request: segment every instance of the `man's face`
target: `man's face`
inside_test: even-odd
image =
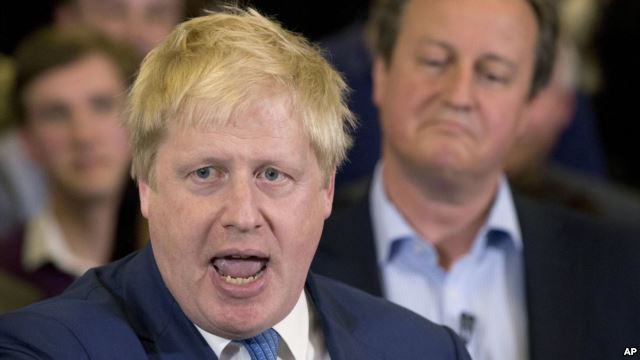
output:
[[[76,8],[72,9],[73,15],[77,17],[76,21],[97,29],[112,38],[131,44],[142,57],[164,39],[182,19],[183,13],[183,0],[77,0]]]
[[[158,149],[154,167],[155,183],[153,188],[143,180],[139,181],[142,211],[149,221],[151,240],[156,260],[164,281],[188,317],[201,328],[220,336],[234,339],[252,336],[274,325],[288,314],[300,296],[311,261],[319,241],[324,221],[330,215],[333,192],[333,176],[327,186],[307,136],[303,132],[299,115],[291,110],[288,97],[265,92],[242,110],[236,111],[227,125],[210,125],[194,128],[185,128],[170,124],[166,138]]]
[[[129,147],[126,131],[121,125],[122,110],[126,88],[123,77],[109,58],[99,53],[83,57],[71,63],[52,69],[34,80],[24,89],[23,100],[26,111],[25,137],[34,157],[43,167],[49,180],[53,192],[81,200],[97,200],[117,196],[126,177],[130,159]]]
[[[537,25],[533,11],[524,0],[410,0],[406,6],[394,51],[389,64],[377,58],[374,72],[374,100],[379,108],[384,139],[383,152],[385,162],[416,171],[457,177],[461,175],[471,178],[500,172],[503,157],[521,130],[521,114],[525,109],[532,78],[537,32]]]

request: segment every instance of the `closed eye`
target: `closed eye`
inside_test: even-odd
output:
[[[441,68],[447,65],[448,61],[447,59],[442,59],[430,58],[420,57],[422,58],[418,58],[418,62],[422,65],[433,68]]]
[[[505,84],[509,83],[510,79],[510,77],[499,74],[494,73],[485,71],[486,72],[482,72],[478,75],[480,79],[480,80],[485,81],[490,83],[501,84]]]

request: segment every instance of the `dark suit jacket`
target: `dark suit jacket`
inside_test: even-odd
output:
[[[186,316],[165,286],[155,263],[151,247],[147,247],[140,252],[110,265],[89,271],[60,296],[7,315],[0,317],[0,358],[23,359],[29,358],[80,359],[215,359],[215,355],[195,327]],[[427,321],[406,310],[324,277],[309,275],[306,287],[314,303],[323,327],[326,345],[332,359],[470,359],[460,341],[450,330]]]
[[[625,347],[640,347],[640,255],[640,238],[635,230],[609,226],[596,220],[557,206],[539,202],[515,195],[515,202],[523,239],[530,360],[615,359],[622,357]],[[378,296],[383,296],[371,222],[368,195],[363,193],[359,203],[334,214],[326,223],[319,249],[312,265],[312,271],[334,278]]]

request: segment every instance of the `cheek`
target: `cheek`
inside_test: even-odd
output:
[[[117,39],[120,41],[128,41],[127,37],[126,28],[124,22],[119,18],[106,18],[95,13],[87,23],[91,23],[95,25],[100,31],[108,35],[109,37]]]
[[[492,147],[496,147],[502,149],[502,150],[508,148],[518,140],[522,131],[521,126],[524,125],[522,115],[515,107],[499,113],[495,113],[490,115],[492,119],[490,125],[485,128],[485,136],[493,138]],[[495,108],[499,108],[497,105]]]
[[[171,231],[182,233],[187,233],[194,230],[198,227],[205,212],[204,204],[200,204],[183,195],[181,191],[175,187],[171,188],[159,189],[163,195],[157,202],[150,202],[150,208],[152,216],[149,220],[157,223]]]
[[[428,118],[430,113],[434,111],[438,92],[438,86],[435,79],[430,80],[426,79],[422,79],[417,76],[399,76],[390,82],[387,98],[382,109],[383,114],[382,125],[385,131],[389,133],[401,132],[410,132],[404,135],[410,135],[415,133],[414,128],[419,125]]]
[[[147,40],[149,46],[153,47],[160,43],[171,31],[173,28],[173,23],[168,21],[164,21],[166,22],[150,25],[147,30],[144,34]]]
[[[109,147],[114,151],[119,153],[121,157],[125,158],[129,158],[130,154],[130,146],[129,142],[128,135],[125,129],[119,127],[111,131],[112,135],[110,138],[110,142]]]
[[[51,130],[36,131],[33,135],[30,140],[34,155],[42,162],[45,164],[50,164],[64,162],[70,154],[68,150],[70,146],[68,137],[63,129],[49,129]]]
[[[307,206],[311,202],[304,202],[304,205],[296,208],[289,208],[286,215],[282,217],[286,223],[284,223],[287,234],[283,234],[283,238],[287,243],[281,245],[288,250],[291,259],[296,259],[293,262],[299,270],[308,270],[309,265],[318,245],[324,223],[324,214],[326,210],[318,201],[314,207]]]
[[[203,229],[201,217],[195,210],[197,206],[177,197],[173,194],[160,198],[155,195],[149,203],[149,221],[151,241],[158,248],[159,256],[172,263],[183,263],[174,265],[181,267],[194,264],[198,256],[200,247],[206,237],[206,230]],[[185,263],[184,259],[189,259]]]

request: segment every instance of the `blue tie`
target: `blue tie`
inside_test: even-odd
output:
[[[240,341],[250,353],[251,360],[277,360],[279,337],[276,331],[272,329],[269,329],[251,338]]]

